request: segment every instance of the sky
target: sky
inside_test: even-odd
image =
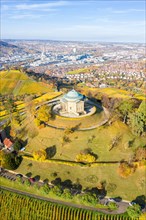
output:
[[[136,1],[132,0],[94,0],[22,0],[1,0],[1,39],[32,39],[57,40],[80,41],[89,41],[112,42],[136,42],[145,43],[145,0],[139,0]]]

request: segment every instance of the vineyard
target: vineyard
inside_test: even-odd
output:
[[[0,216],[1,214],[1,219],[6,220],[128,220],[132,219],[123,214],[124,215],[115,215],[103,214],[95,211],[72,207],[46,201],[37,199],[27,196],[15,193],[5,190],[1,189],[0,192],[1,211]]]

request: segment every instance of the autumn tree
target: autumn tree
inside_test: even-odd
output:
[[[136,168],[137,167],[133,164],[130,164],[126,162],[121,162],[118,168],[118,172],[120,175],[121,176],[125,178],[126,178],[131,175],[131,174],[135,172]]]
[[[83,154],[85,153],[81,153],[76,156],[76,161],[79,162],[89,162],[87,163],[95,162],[96,161],[96,157],[92,154],[91,153]]]
[[[13,99],[10,97],[10,99],[9,97],[5,103],[4,101],[4,106],[6,110],[6,112],[8,115],[10,122],[11,122],[13,118],[13,114],[16,110],[16,105]]]
[[[134,159],[137,161],[145,160],[146,158],[146,146],[144,147],[139,147],[135,150]]]
[[[33,156],[35,160],[42,161],[46,160],[47,156],[47,154],[45,150],[42,149],[34,152],[33,151]]]
[[[44,105],[40,107],[37,112],[37,119],[41,122],[47,122],[51,117],[50,111],[50,107],[46,106],[48,105]]]

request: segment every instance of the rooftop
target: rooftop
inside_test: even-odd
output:
[[[69,91],[68,93],[63,96],[63,100],[64,99],[68,101],[75,101],[83,99],[83,95],[79,93],[73,89],[74,90]]]

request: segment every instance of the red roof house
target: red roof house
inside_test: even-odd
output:
[[[11,151],[13,151],[13,143],[10,139],[6,138],[5,138],[3,142],[3,143],[5,147],[6,148]]]

